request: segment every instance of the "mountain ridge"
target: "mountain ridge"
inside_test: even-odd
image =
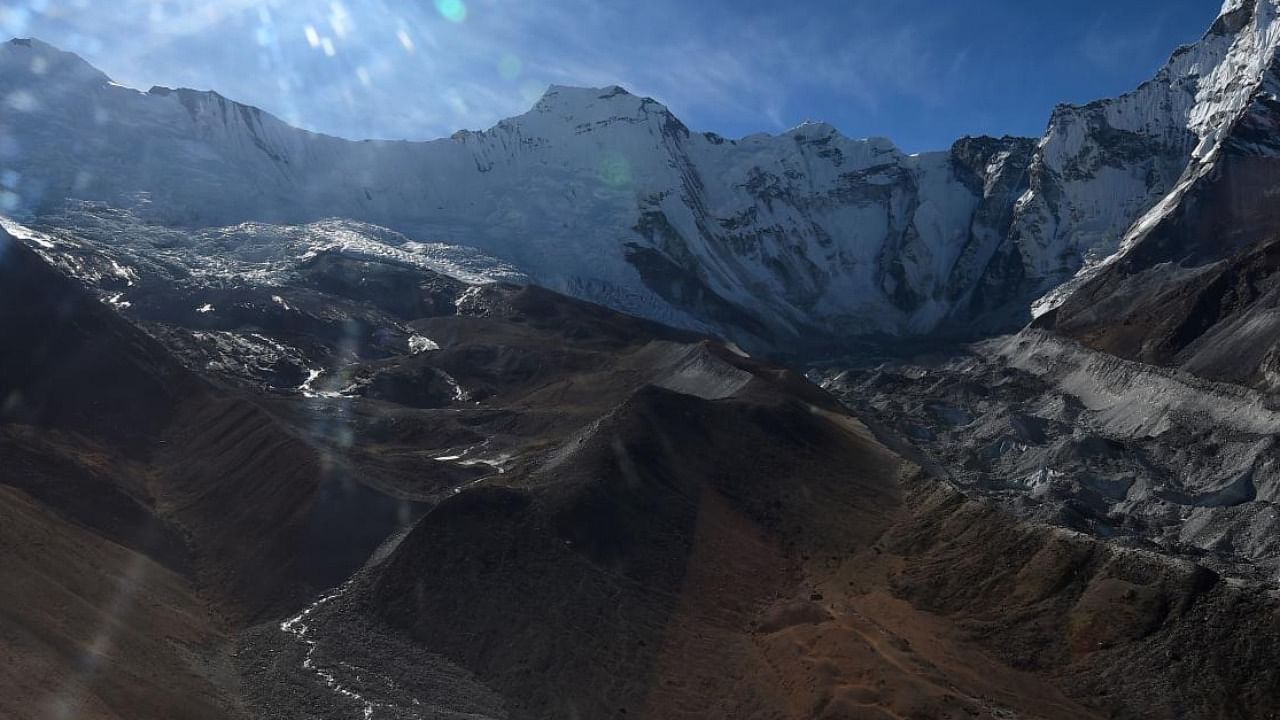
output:
[[[908,155],[884,138],[852,140],[825,123],[806,123],[778,135],[755,134],[734,140],[692,131],[662,104],[621,89],[552,86],[529,111],[488,128],[428,142],[350,141],[294,129],[265,111],[235,103],[216,93],[158,88],[144,94],[116,87],[98,72],[99,86],[80,96],[11,59],[32,48],[49,55],[53,48],[37,41],[2,46],[12,69],[0,92],[24,99],[7,123],[11,150],[3,160],[20,178],[0,199],[13,214],[42,214],[71,198],[121,205],[151,222],[200,228],[251,221],[299,224],[336,216],[382,225],[418,240],[473,246],[517,267],[543,286],[664,323],[725,336],[754,351],[806,351],[870,337],[950,336],[964,338],[1017,329],[1074,289],[1072,279],[1123,250],[1132,225],[1173,193],[1188,167],[1206,154],[1242,112],[1280,43],[1275,2],[1229,2],[1201,41],[1177,50],[1151,81],[1118,98],[1056,108],[1043,138],[963,138],[944,151]],[[56,145],[64,137],[77,137],[75,162]]]

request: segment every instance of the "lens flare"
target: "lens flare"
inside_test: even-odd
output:
[[[414,52],[415,46],[414,42],[412,38],[404,28],[397,30],[397,38],[407,54]]]
[[[498,66],[498,71],[501,77],[507,80],[516,80],[522,73],[523,69],[521,60],[513,54],[506,54],[499,59]]]
[[[450,22],[461,23],[465,21],[467,14],[467,8],[462,0],[435,0],[435,6],[440,15]]]
[[[608,185],[615,188],[619,188],[629,185],[633,179],[630,164],[627,159],[616,153],[608,153],[602,158],[598,167],[599,177]]]

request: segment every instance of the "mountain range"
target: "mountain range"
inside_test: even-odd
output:
[[[1228,2],[1201,42],[1178,49],[1152,80],[1123,97],[1056,109],[1042,138],[964,138],[945,151],[907,156],[886,139],[850,140],[825,123],[809,123],[777,136],[755,135],[735,140],[691,130],[660,103],[619,89],[551,87],[529,112],[481,132],[464,131],[435,142],[352,142],[296,130],[266,113],[209,92],[154,87],[145,93],[118,86],[79,58],[35,41],[12,41],[0,51],[0,93],[7,97],[2,163],[11,174],[5,202],[11,215],[39,214],[71,197],[131,209],[147,222],[205,228],[249,221],[300,224],[337,216],[383,226],[420,241],[472,246],[519,268],[542,286],[672,325],[721,334],[751,349],[820,347],[861,337],[970,336],[1016,329],[1058,301],[1054,289],[1075,284],[1129,249],[1204,175],[1222,166],[1233,151],[1269,156],[1265,132],[1280,33],[1273,2]]]
[[[963,138],[941,153],[904,154],[887,139],[849,139],[822,122],[736,140],[690,129],[661,104],[618,88],[551,87],[527,114],[432,142],[351,141],[307,132],[209,91],[123,88],[81,59],[32,38],[0,44],[0,646],[0,716],[19,718],[307,718],[844,720],[850,718],[1273,718],[1280,703],[1280,276],[1280,0],[1229,0],[1199,42],[1178,49],[1152,79],[1122,97],[1056,108],[1042,138]]]

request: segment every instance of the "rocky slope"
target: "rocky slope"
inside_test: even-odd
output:
[[[1277,383],[1276,258],[1280,219],[1273,195],[1280,180],[1276,140],[1280,132],[1277,6],[1261,3],[1229,3],[1204,42],[1175,54],[1174,63],[1199,68],[1214,46],[1224,53],[1214,72],[1196,79],[1199,93],[1182,92],[1175,104],[1165,74],[1126,98],[1093,105],[1090,113],[1148,127],[1151,107],[1181,107],[1188,120],[1191,161],[1172,187],[1151,186],[1161,197],[1127,230],[1119,246],[1044,299],[1032,330],[956,352],[883,364],[856,360],[844,376],[826,375],[833,389],[846,388],[852,401],[902,436],[957,483],[1016,512],[1088,533],[1189,558],[1230,574],[1273,580],[1278,552],[1270,543],[1275,523],[1273,395]],[[1101,216],[1090,210],[1077,214],[1091,222]],[[1046,140],[1042,154],[1056,146]]]
[[[1179,48],[1154,78],[1128,94],[1078,107],[1061,107],[1055,113],[1032,166],[1031,188],[1019,201],[1012,240],[1022,249],[1025,264],[1035,277],[1066,279],[1084,262],[1087,271],[1120,250],[1136,220],[1149,224],[1148,211],[1159,213],[1186,174],[1192,173],[1212,154],[1223,136],[1236,124],[1264,80],[1280,44],[1280,27],[1274,22],[1278,6],[1269,0],[1226,0],[1219,17],[1199,43]],[[1037,311],[1053,306],[1054,296],[1042,301]]]
[[[1276,546],[1277,454],[1274,439],[1280,428],[1276,401],[1267,394],[1120,359],[1043,332],[1029,331],[1016,336],[984,343],[948,357],[889,363],[829,374],[824,384],[920,453],[936,471],[977,497],[983,497],[1018,514],[1125,545],[1183,557],[1229,575],[1271,583],[1280,573],[1280,547]]]
[[[0,246],[0,320],[7,337],[29,338],[0,350],[7,400],[0,424],[1,491],[11,498],[0,540],[17,548],[0,567],[23,591],[4,595],[3,696],[19,718],[61,701],[82,717],[167,717],[180,696],[193,717],[556,718],[571,716],[673,718],[1016,717],[1266,717],[1275,686],[1276,604],[1264,586],[1223,578],[1202,566],[1023,521],[972,502],[889,447],[826,394],[796,375],[717,343],[533,287],[468,282],[385,250],[397,237],[343,224],[348,253],[324,246],[335,227],[249,227],[187,232],[138,225],[136,243],[111,242],[137,222],[112,211],[89,213],[112,232],[52,235],[15,227],[25,240]],[[301,237],[318,251],[253,262],[230,254],[210,273],[196,251],[166,263],[166,252],[229,236],[238,248]],[[261,348],[273,347],[324,373],[299,382],[261,370]],[[90,600],[86,612],[32,613],[31,608],[74,595]],[[323,308],[341,308],[355,329],[335,336]],[[197,337],[214,331],[227,340],[205,348]],[[77,569],[86,555],[99,563],[93,573]]]
[[[1178,186],[1134,227],[1117,253],[1080,279],[1079,287],[1056,308],[1039,319],[1038,325],[1082,340],[1095,348],[1150,363],[1178,366],[1209,378],[1275,389],[1277,380],[1276,243],[1280,238],[1280,204],[1275,203],[1280,176],[1280,58],[1273,54],[1257,59],[1260,82],[1240,89],[1231,102],[1242,108],[1222,130],[1205,139]],[[1253,22],[1261,45],[1280,39],[1280,24],[1274,21],[1276,10],[1262,3]]]
[[[1178,50],[1154,79],[1124,97],[1056,111],[1043,139],[963,139],[948,151],[907,156],[884,139],[850,140],[825,124],[806,124],[781,135],[729,139],[691,131],[659,103],[616,89],[551,88],[530,112],[489,129],[428,143],[348,142],[292,129],[269,115],[210,93],[156,88],[144,93],[116,86],[81,60],[34,41],[14,41],[0,48],[0,89],[10,108],[3,121],[6,208],[11,213],[45,213],[71,198],[107,201],[151,221],[201,227],[251,221],[305,223],[332,216],[377,223],[419,240],[474,246],[517,267],[545,286],[674,325],[720,333],[753,348],[819,349],[833,340],[870,335],[968,334],[1016,327],[1028,319],[1032,301],[1115,252],[1132,224],[1173,189],[1190,163],[1200,163],[1237,121],[1276,53],[1275,0],[1230,1],[1201,42]]]

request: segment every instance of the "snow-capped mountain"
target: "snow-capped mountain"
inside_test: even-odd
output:
[[[1153,79],[1127,95],[1077,108],[1059,108],[1042,143],[1032,174],[1048,176],[1019,201],[1019,226],[1027,237],[1059,237],[1059,242],[1075,247],[1086,263],[1083,275],[1039,303],[1036,315],[1053,308],[1101,265],[1112,261],[1133,246],[1133,238],[1143,233],[1179,203],[1190,181],[1213,163],[1222,140],[1238,122],[1268,79],[1280,45],[1280,4],[1272,0],[1226,0],[1218,19],[1199,43],[1179,48]]]
[[[1235,27],[1252,44],[1236,44],[1220,67],[1234,68],[1218,77],[1218,89],[1193,109],[1192,119],[1199,141],[1187,169],[1177,184],[1130,229],[1117,252],[1083,274],[1054,298],[1056,307],[1037,323],[1111,353],[1156,364],[1176,365],[1206,377],[1274,389],[1280,385],[1279,290],[1280,224],[1280,62],[1275,50],[1280,37],[1276,6],[1260,3],[1256,9],[1244,5],[1225,15],[1216,27],[1225,32]]]
[[[45,708],[62,717],[231,720],[604,717],[763,720],[857,717],[1276,718],[1280,662],[1280,0],[1230,0],[1201,42],[1178,50],[1152,80],[1126,96],[1055,111],[1044,138],[964,138],[944,152],[908,156],[886,139],[851,140],[821,122],[736,140],[691,131],[658,102],[620,90],[554,87],[525,115],[435,142],[355,142],[309,133],[208,91],[122,88],[77,57],[30,39],[0,43],[0,574],[1,719]],[[873,352],[884,336],[977,335],[1015,328],[1039,313],[1030,329],[938,352],[937,336],[891,348],[926,348],[924,356]]]
[[[966,138],[946,151],[908,156],[886,139],[849,139],[827,124],[809,123],[777,136],[755,135],[737,140],[691,131],[660,103],[621,90],[552,87],[529,112],[480,131],[431,142],[353,142],[296,130],[268,114],[208,92],[154,88],[145,93],[118,86],[78,58],[35,41],[13,40],[0,50],[0,162],[6,187],[0,203],[10,215],[40,215],[72,198],[105,201],[153,222],[206,228],[248,221],[303,223],[336,216],[382,225],[420,241],[474,246],[516,267],[540,284],[667,323],[725,334],[750,347],[796,347],[796,342],[881,334],[898,336],[1014,327],[1029,318],[1032,301],[1119,250],[1130,226],[1175,189],[1188,166],[1210,156],[1218,139],[1243,111],[1276,54],[1278,0],[1230,0],[1201,42],[1178,50],[1154,79],[1122,98],[1057,109],[1042,140]]]

